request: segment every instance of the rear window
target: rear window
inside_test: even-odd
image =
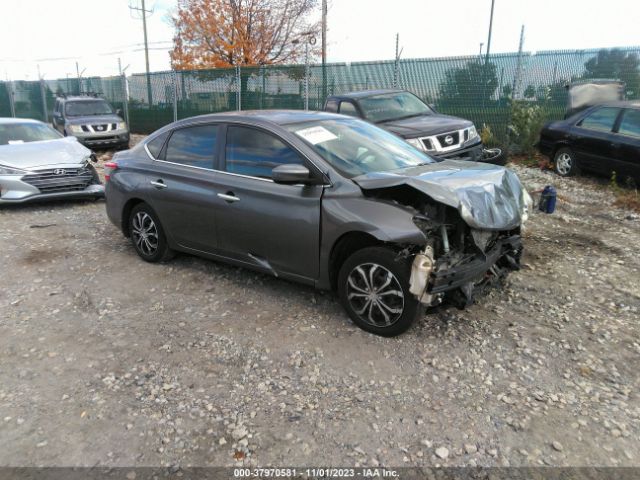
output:
[[[612,131],[615,122],[620,110],[619,108],[603,107],[591,113],[581,121],[580,126],[582,127],[591,130],[606,132]]]
[[[204,125],[198,126],[183,128],[174,131],[169,140],[166,149],[165,160],[171,162],[194,167],[213,169],[213,163],[217,140],[217,125]]]
[[[166,140],[170,132],[166,132],[159,135],[150,141],[146,144],[147,148],[153,157],[156,159],[160,158],[160,154]]]
[[[627,109],[624,113],[618,132],[621,134],[637,138],[640,138],[640,110],[634,109]]]

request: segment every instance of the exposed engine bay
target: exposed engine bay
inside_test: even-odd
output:
[[[412,210],[414,223],[426,237],[425,246],[406,245],[398,255],[402,258],[413,258],[410,281],[410,292],[425,306],[435,306],[446,302],[462,309],[474,302],[474,296],[482,293],[488,288],[500,284],[509,272],[520,268],[520,260],[523,249],[520,236],[520,220],[514,228],[499,230],[472,228],[462,218],[457,209],[436,201],[408,185],[399,185],[394,187],[365,190],[365,194]]]

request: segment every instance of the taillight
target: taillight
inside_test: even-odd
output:
[[[106,162],[104,165],[104,174],[105,182],[109,181],[110,178],[112,174],[118,167],[118,166],[117,162],[112,161],[110,162]]]

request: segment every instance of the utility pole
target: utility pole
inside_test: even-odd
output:
[[[519,89],[520,78],[522,65],[522,58],[524,39],[525,26],[523,24],[521,28],[519,47],[518,52],[516,73],[514,77],[512,91],[512,98],[515,99],[517,94],[517,90]]]
[[[323,97],[323,101],[326,100],[327,94],[327,86],[326,63],[326,59],[327,27],[327,0],[322,0],[322,59]]]
[[[487,45],[485,56],[485,60],[483,68],[482,79],[482,107],[484,108],[486,92],[486,78],[488,67],[490,51],[491,43],[492,31],[492,27],[494,11],[495,0],[491,0],[491,7],[489,27]]]
[[[140,0],[141,3],[139,7],[137,6],[129,5],[129,9],[133,12],[134,11],[139,13],[141,17],[143,25],[144,43],[145,54],[146,76],[147,89],[148,97],[148,103],[150,107],[152,104],[152,93],[150,77],[149,56],[148,42],[147,29],[147,14],[151,15],[153,12],[153,8],[147,11],[145,4],[145,0]]]
[[[396,36],[395,54],[394,75],[393,84],[393,88],[398,88],[399,82],[399,64],[400,58],[402,51],[399,47],[399,33],[397,33]]]
[[[494,11],[495,0],[492,0],[491,5],[490,19],[488,35],[487,46],[485,58],[485,66],[488,62],[490,53],[491,44],[492,32],[492,27]]]

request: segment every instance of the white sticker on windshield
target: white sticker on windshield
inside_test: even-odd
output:
[[[297,130],[295,133],[312,144],[314,145],[336,139],[338,137],[325,128],[321,126],[316,126],[314,127],[306,128],[301,130]]]
[[[22,140],[9,140],[8,143],[9,145],[22,144],[25,142]]]

